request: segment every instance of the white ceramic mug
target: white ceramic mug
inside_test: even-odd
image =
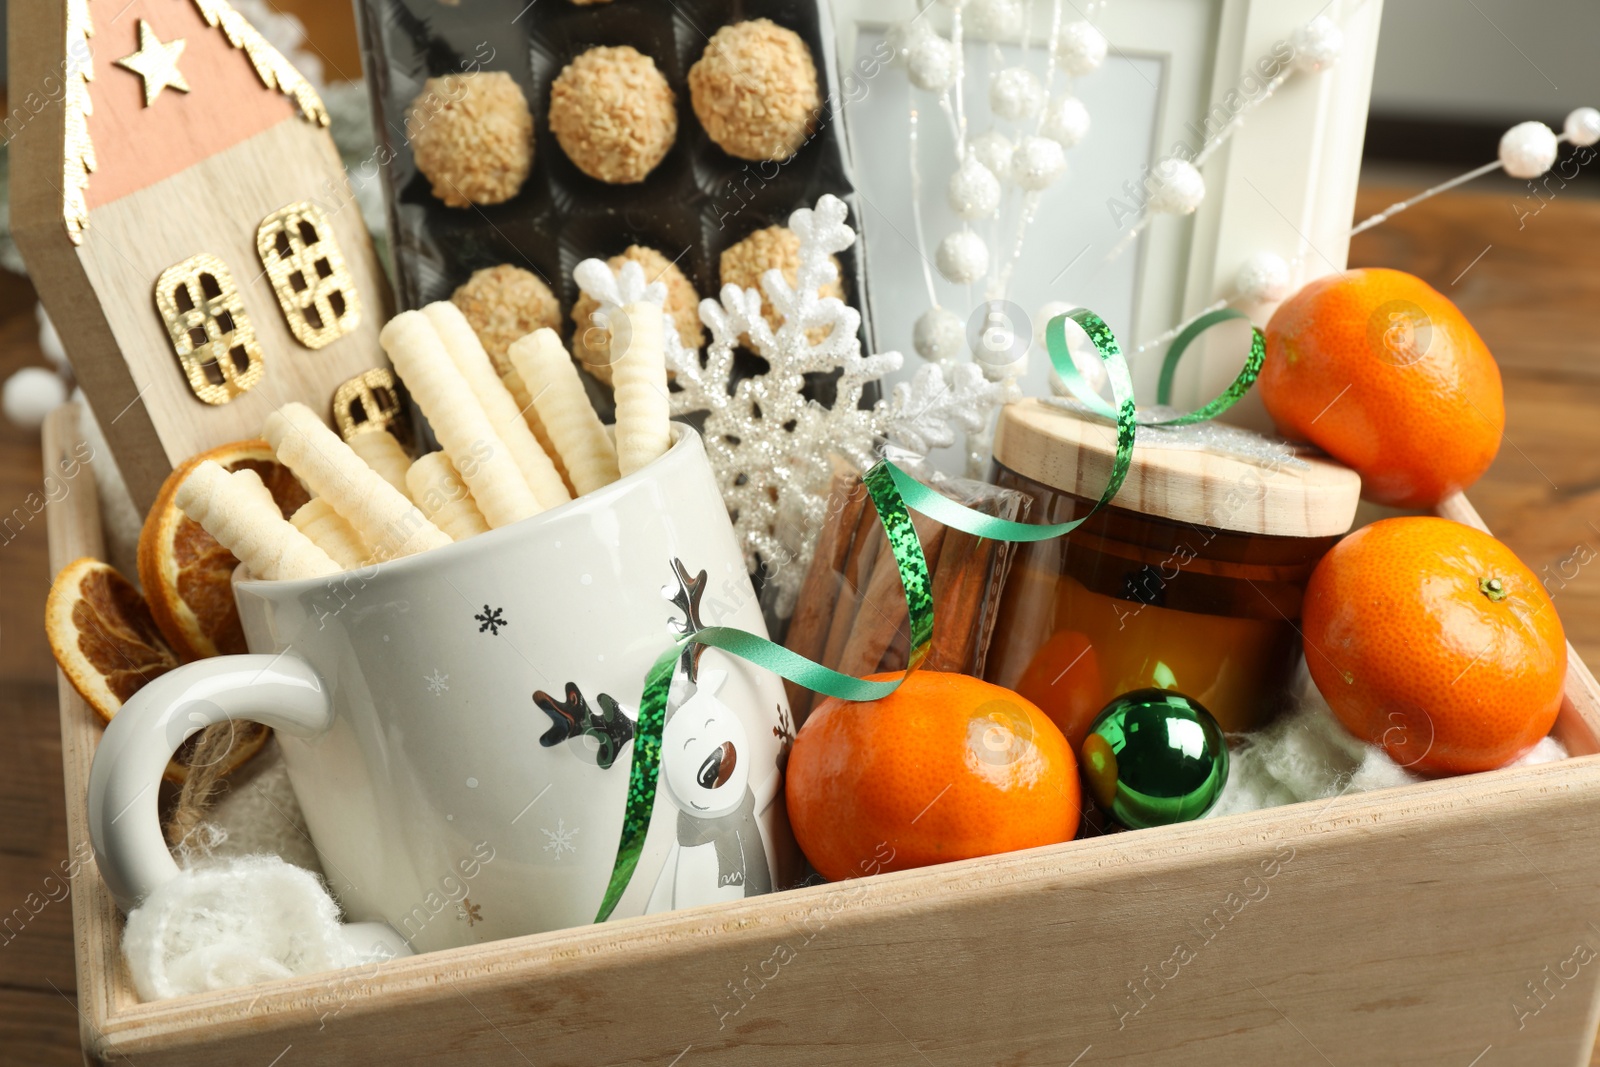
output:
[[[633,728],[647,670],[685,625],[729,625],[765,635],[762,617],[699,436],[688,427],[675,426],[673,448],[649,467],[559,508],[453,545],[329,578],[274,582],[235,579],[234,591],[251,653],[188,664],[150,683],[124,706],[107,728],[94,762],[89,799],[91,836],[102,875],[125,910],[177,872],[158,827],[157,786],[169,756],[185,738],[214,721],[255,720],[277,729],[289,775],[328,881],[351,920],[387,922],[418,952],[593,922],[611,875],[623,822]],[[669,702],[656,804],[638,867],[614,912],[619,917],[745,896],[789,884],[798,862],[782,808],[781,763],[791,731],[781,680],[715,649],[681,659]],[[352,940],[370,948],[373,929]]]

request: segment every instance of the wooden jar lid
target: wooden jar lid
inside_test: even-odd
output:
[[[1129,473],[1112,505],[1133,512],[1244,533],[1291,537],[1337,536],[1350,530],[1361,492],[1358,474],[1327,458],[1299,456],[1301,462],[1273,467],[1211,451],[1189,448],[1160,447],[1156,433],[1140,431]],[[1097,500],[1107,486],[1115,454],[1116,427],[1034,398],[1004,407],[993,449],[996,461],[1024,477],[1089,500]]]

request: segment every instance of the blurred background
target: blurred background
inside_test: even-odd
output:
[[[1357,239],[1351,250],[1351,266],[1385,265],[1415,272],[1459,304],[1497,356],[1506,384],[1508,427],[1499,460],[1471,495],[1490,525],[1537,573],[1549,574],[1584,548],[1600,559],[1600,347],[1590,316],[1600,294],[1600,170],[1598,159],[1567,180],[1549,179],[1542,186],[1495,175],[1432,201]],[[1388,0],[1384,14],[1357,216],[1364,217],[1446,178],[1495,159],[1498,141],[1509,125],[1535,118],[1559,131],[1568,112],[1579,105],[1600,106],[1600,0]],[[0,915],[36,888],[67,855],[55,671],[39,620],[51,577],[44,521],[0,540],[0,781]],[[80,1065],[70,908],[47,908],[19,934],[0,934],[0,1065]],[[359,54],[348,0],[271,0],[270,8],[296,15],[306,30],[273,19],[263,0],[236,1],[308,75],[325,83],[329,105],[348,117],[364,115],[359,93],[337,88],[360,77]],[[41,332],[33,289],[15,259],[1,256],[0,382],[26,367],[48,377],[59,352]],[[8,508],[41,486],[39,432],[25,420],[0,419],[0,500]],[[1571,641],[1589,663],[1600,663],[1600,568],[1551,587]],[[5,196],[3,150],[0,146],[0,200]]]
[[[1385,177],[1395,177],[1394,164],[1463,170],[1493,159],[1499,136],[1514,123],[1537,118],[1558,131],[1571,108],[1600,101],[1600,66],[1595,62],[1593,44],[1600,39],[1600,4],[1592,0],[1389,0],[1384,9],[1364,161]],[[1592,175],[1572,185],[1593,196],[1600,184]]]

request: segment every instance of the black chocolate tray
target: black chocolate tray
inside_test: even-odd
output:
[[[579,294],[571,272],[583,258],[613,256],[634,243],[651,246],[677,262],[702,299],[720,292],[719,257],[723,250],[764,226],[786,223],[790,213],[830,192],[846,200],[854,228],[861,229],[840,121],[832,21],[825,0],[628,0],[579,7],[568,0],[466,0],[454,7],[437,0],[357,0],[367,81],[372,93],[390,227],[398,307],[413,308],[448,297],[476,269],[510,262],[543,277],[562,304],[564,339],[572,337],[571,308]],[[707,137],[691,107],[686,75],[718,28],[733,21],[765,17],[800,34],[815,59],[824,104],[817,134],[786,164],[748,162],[727,155]],[[518,196],[503,204],[462,209],[443,206],[417,169],[405,135],[405,114],[428,77],[479,69],[504,71],[521,85],[534,115],[534,167]],[[592,46],[624,44],[651,56],[676,94],[680,125],[674,147],[643,183],[610,186],[583,174],[569,161],[548,128],[548,87],[569,60]],[[863,341],[872,352],[859,243],[840,258],[846,303],[863,311]]]

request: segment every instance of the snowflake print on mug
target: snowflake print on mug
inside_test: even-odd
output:
[[[556,830],[540,829],[548,839],[543,847],[545,851],[553,853],[558,860],[564,852],[571,852],[575,854],[577,850],[574,841],[579,828],[565,828],[563,819],[558,819],[558,824]]]
[[[478,633],[489,631],[497,637],[501,627],[509,626],[509,622],[503,616],[503,608],[492,608],[486,603],[482,612],[474,615],[474,620],[480,623]]]
[[[436,667],[430,675],[424,677],[425,684],[432,695],[438,695],[449,689],[448,680],[450,675],[441,673]]]

